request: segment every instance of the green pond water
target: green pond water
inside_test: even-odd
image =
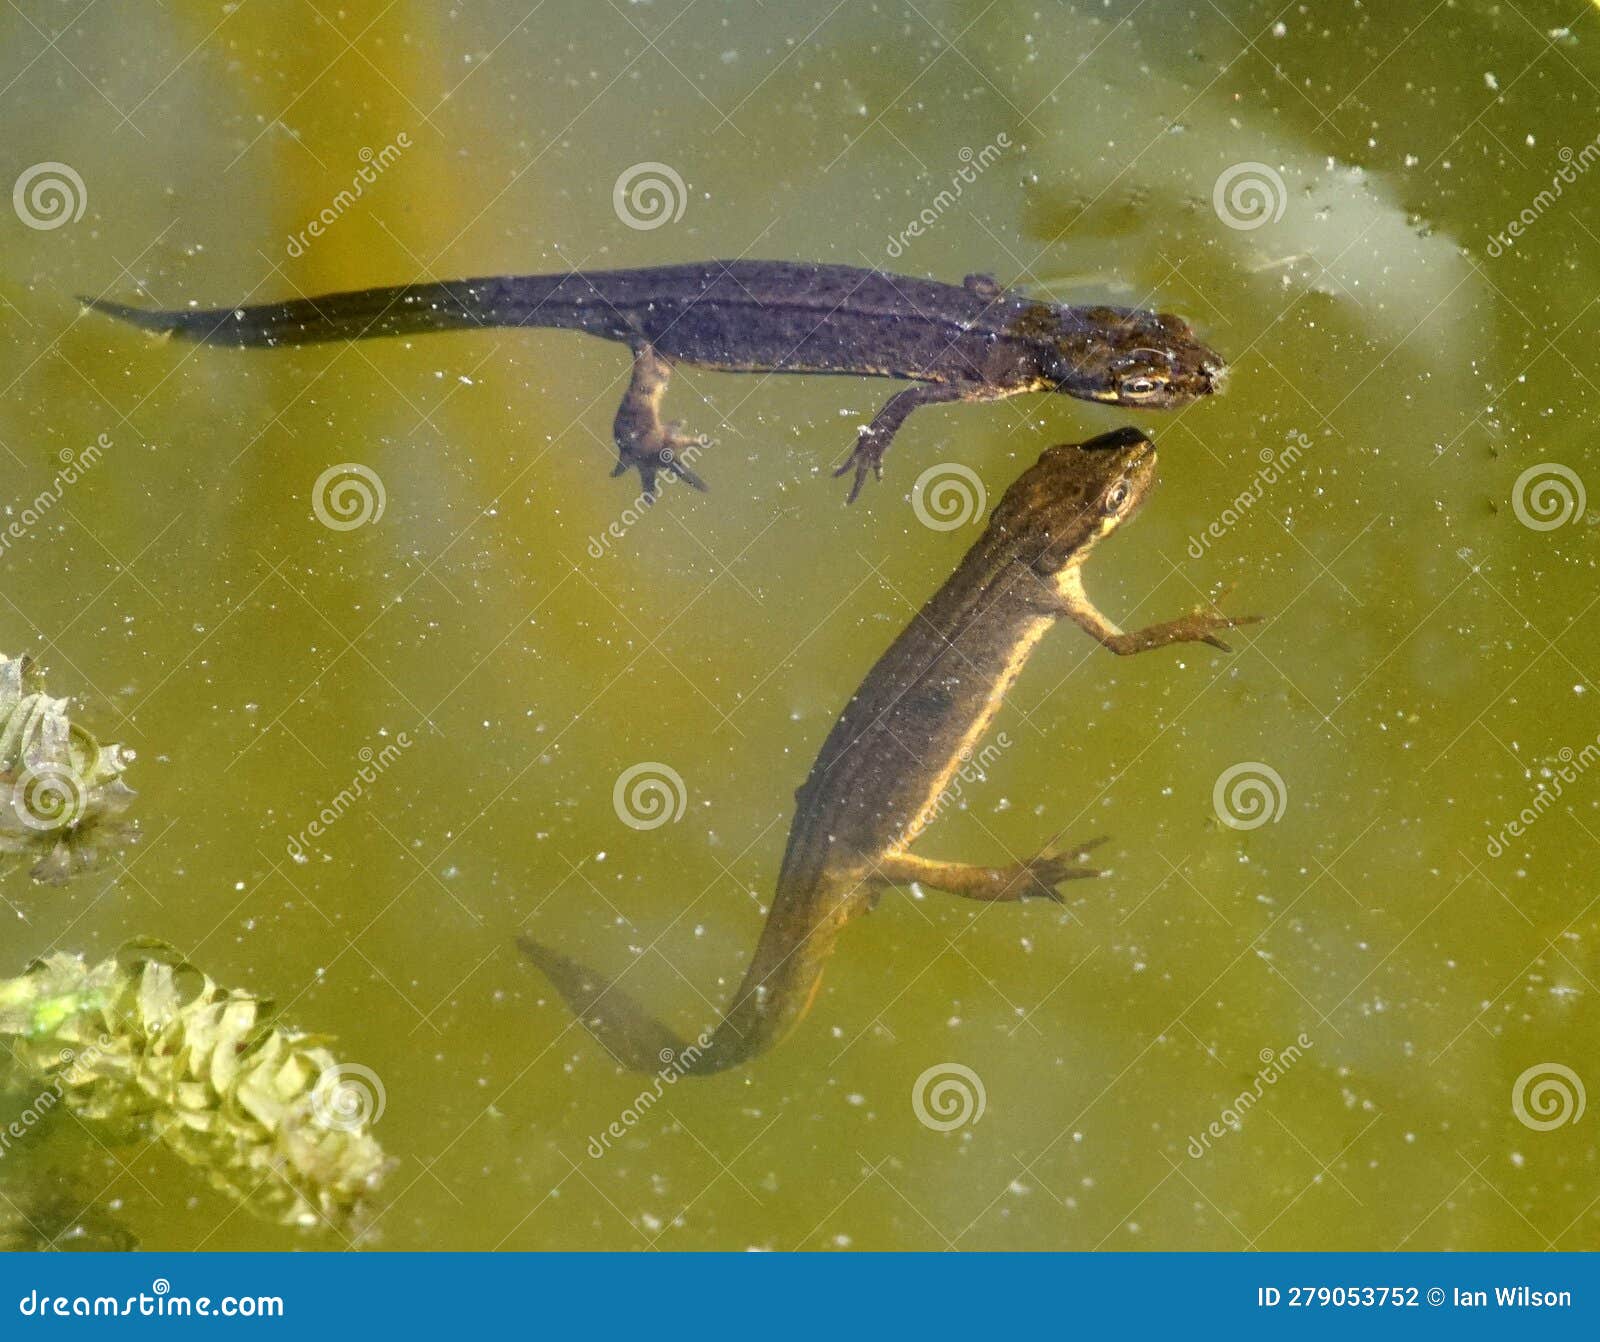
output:
[[[166,938],[221,983],[264,995],[382,1083],[377,1135],[399,1162],[382,1193],[376,1243],[390,1249],[1600,1248],[1597,1088],[1600,1084],[1600,835],[1596,298],[1600,291],[1600,12],[1578,1],[1497,3],[653,3],[88,7],[23,0],[0,17],[4,183],[43,163],[70,166],[83,213],[49,228],[28,195],[3,215],[0,507],[0,651],[34,653],[89,727],[134,749],[140,843],[63,890],[4,876],[4,975],[57,948],[101,958],[135,934]],[[744,968],[765,914],[798,786],[841,705],[978,532],[922,525],[911,488],[929,466],[963,463],[993,498],[1045,447],[1130,422],[1157,438],[1163,480],[1138,519],[1096,552],[1087,586],[1125,626],[1172,617],[1225,588],[1227,608],[1271,617],[1232,642],[1117,660],[1065,626],[1047,636],[995,724],[1009,742],[918,845],[927,855],[1000,862],[1053,836],[1106,836],[1107,879],[1069,884],[1066,903],[979,907],[935,892],[893,891],[845,936],[810,1016],[787,1043],[742,1071],[662,1085],[617,1071],[513,946],[523,930],[604,970],[687,1033],[712,1020]],[[713,493],[675,489],[634,519],[634,482],[607,478],[626,352],[571,333],[490,331],[260,353],[175,346],[80,311],[73,294],[213,305],[407,280],[739,256],[820,259],[954,280],[977,270],[1048,296],[1177,310],[1232,362],[1227,393],[1173,414],[1138,414],[1053,396],[919,411],[856,507],[829,474],[891,383],[679,371],[668,412],[718,440],[698,464]],[[58,1113],[0,1163],[8,1203],[64,1172],[75,1199],[149,1249],[343,1247],[251,1218],[158,1144],[112,1140]],[[619,775],[643,763],[681,778],[682,817],[634,829],[612,804]],[[382,482],[382,516],[348,530],[318,520],[319,476],[352,462]],[[641,163],[670,193],[660,225],[614,185]],[[105,436],[89,470],[58,489],[63,462]]]

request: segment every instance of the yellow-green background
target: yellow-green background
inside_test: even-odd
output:
[[[1600,173],[1583,176],[1501,257],[1487,243],[1600,128],[1600,14],[1580,3],[1383,4],[699,3],[72,5],[23,0],[0,16],[0,176],[58,159],[88,186],[83,219],[40,232],[3,213],[0,509],[49,485],[59,454],[108,433],[114,446],[47,521],[0,558],[0,650],[35,652],[99,734],[135,747],[143,840],[127,860],[59,892],[6,875],[5,974],[52,947],[103,955],[133,933],[172,939],[221,982],[263,993],[383,1079],[388,1107],[375,1132],[400,1160],[378,1225],[385,1248],[1600,1248],[1596,1115],[1541,1133],[1512,1116],[1512,1083],[1530,1065],[1559,1061],[1595,1087],[1600,777],[1589,776],[1500,859],[1484,843],[1532,797],[1544,769],[1600,732],[1594,514],[1547,533],[1519,524],[1510,497],[1524,468],[1559,461],[1600,489],[1594,458]],[[519,927],[611,971],[635,959],[628,987],[687,1030],[709,1015],[741,973],[769,898],[796,787],[844,699],[976,533],[919,526],[908,493],[922,468],[964,461],[995,494],[1046,445],[1124,423],[1125,413],[1057,397],[920,412],[856,508],[827,475],[889,383],[681,372],[670,413],[716,436],[706,497],[675,489],[602,560],[584,551],[635,492],[607,475],[625,352],[569,333],[499,331],[259,354],[167,345],[77,310],[75,292],[212,304],[434,277],[747,255],[886,265],[885,244],[1002,131],[1013,145],[893,268],[953,280],[975,269],[1058,296],[1179,310],[1235,364],[1226,396],[1138,423],[1159,438],[1163,481],[1139,520],[1097,554],[1088,585],[1124,623],[1169,617],[1226,583],[1232,608],[1272,616],[1225,656],[1183,648],[1119,662],[1063,627],[1040,648],[998,724],[1016,743],[922,849],[980,861],[1029,850],[1058,829],[1110,836],[1111,879],[1069,886],[1069,905],[990,908],[894,892],[845,938],[811,1017],[788,1044],[742,1072],[681,1084],[600,1160],[584,1149],[636,1094],[512,949]],[[70,1120],[6,1155],[7,1190],[65,1168],[149,1248],[327,1246],[240,1214],[158,1147],[103,1146]],[[312,482],[347,460],[378,470],[388,495],[381,522],[337,535],[312,517]],[[640,833],[612,812],[612,781],[640,760],[670,763],[689,793],[681,822]],[[1212,782],[1237,761],[1270,763],[1288,789],[1281,821],[1244,833],[1216,822]],[[682,220],[648,232],[618,222],[611,186],[635,162],[669,163],[689,185]],[[974,1068],[988,1097],[979,1123],[941,1135],[912,1114],[915,1078],[944,1061]],[[1218,221],[1212,184],[1239,161],[1269,163],[1287,184],[1282,219],[1246,232]],[[416,743],[298,865],[285,844],[398,731]],[[1311,441],[1298,467],[1197,561],[1185,548],[1296,431]],[[1314,1046],[1202,1160],[1184,1148],[1299,1033]],[[413,146],[299,259],[285,243],[401,131]]]

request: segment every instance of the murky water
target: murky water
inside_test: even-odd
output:
[[[384,1248],[1600,1248],[1600,1169],[1581,1087],[1600,1085],[1595,509],[1560,500],[1593,489],[1600,246],[1600,14],[1581,4],[937,4],[364,4],[330,12],[173,4],[138,21],[32,1],[0,17],[6,180],[55,161],[82,179],[83,216],[43,229],[8,214],[0,307],[9,349],[0,424],[0,520],[11,521],[102,433],[98,461],[0,553],[0,651],[33,650],[99,734],[134,746],[144,841],[119,865],[58,892],[7,876],[7,975],[53,947],[102,956],[136,933],[168,938],[223,984],[252,988],[382,1079],[380,1137],[400,1160],[379,1225]],[[829,474],[889,383],[679,372],[669,410],[719,441],[701,463],[713,494],[675,490],[630,526],[631,484],[607,478],[624,352],[569,333],[500,331],[257,354],[166,345],[79,312],[72,294],[224,303],[410,279],[732,256],[814,258],[956,279],[978,269],[1041,292],[1179,310],[1234,362],[1228,394],[1174,415],[1136,416],[1161,445],[1163,487],[1091,565],[1089,589],[1124,624],[1170,617],[1224,586],[1230,608],[1270,615],[1227,655],[1178,649],[1119,662],[1065,627],[1046,639],[997,725],[1013,743],[920,845],[930,855],[994,861],[1066,832],[1107,836],[1112,878],[1068,886],[1069,904],[988,907],[896,891],[846,937],[811,1016],[787,1044],[746,1070],[638,1096],[512,948],[519,928],[595,963],[687,1031],[711,1017],[741,973],[769,899],[797,783],[859,678],[977,533],[921,526],[909,491],[927,466],[965,462],[994,496],[1042,449],[1136,417],[1058,397],[921,411],[895,446],[888,477],[849,511]],[[159,1147],[102,1145],[65,1120],[7,1151],[9,1189],[64,1168],[145,1247],[218,1249],[326,1243],[252,1221]],[[682,819],[636,830],[612,806],[618,775],[648,761],[682,778]],[[334,530],[313,509],[319,476],[345,462],[377,474],[382,517]],[[656,228],[627,226],[613,184],[637,163],[665,164],[686,184]],[[958,1063],[970,1113],[920,1120],[912,1098],[920,1077]],[[329,825],[312,823],[374,758],[379,777]]]

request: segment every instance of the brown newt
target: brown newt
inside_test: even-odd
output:
[[[1130,654],[1193,640],[1227,650],[1217,631],[1255,620],[1200,611],[1127,633],[1097,610],[1082,585],[1082,567],[1094,545],[1137,511],[1156,478],[1156,449],[1142,433],[1124,428],[1077,445],[1052,446],[1006,490],[981,537],[952,574],[871,669],[833,727],[801,789],[770,912],[745,976],[719,1025],[693,1045],[685,1044],[626,995],[579,964],[525,936],[518,943],[555,986],[577,1016],[625,1068],[707,1074],[739,1065],[771,1047],[795,1026],[817,996],[823,969],[843,928],[868,910],[884,887],[914,883],[986,902],[1057,896],[1055,886],[1066,879],[1102,874],[1077,864],[1088,848],[1045,849],[1025,860],[991,867],[917,857],[909,849],[940,808],[943,790],[980,739],[1037,643],[1059,618],[1069,618],[1114,653]]]
[[[684,449],[707,442],[661,420],[661,405],[674,363],[727,371],[882,376],[917,384],[892,396],[862,430],[851,456],[834,474],[854,473],[849,499],[856,498],[869,470],[881,476],[882,456],[913,410],[934,403],[992,401],[1028,392],[1054,392],[1131,407],[1172,409],[1220,388],[1225,364],[1178,316],[1118,307],[1053,305],[1001,287],[990,275],[971,275],[960,286],[846,266],[737,259],[623,270],[489,277],[373,288],[258,305],[152,311],[99,299],[81,299],[95,310],[185,340],[230,346],[273,347],[480,327],[542,327],[580,330],[630,346],[634,369],[613,426],[620,459],[613,475],[637,468],[646,495],[653,497],[661,469],[703,490],[704,483],[681,458]]]

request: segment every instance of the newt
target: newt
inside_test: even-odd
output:
[[[710,1074],[740,1065],[772,1047],[800,1021],[817,997],[823,970],[843,929],[870,909],[885,887],[915,884],[986,902],[1058,896],[1060,882],[1104,874],[1079,864],[1092,844],[1062,850],[1047,844],[1033,857],[1003,865],[976,865],[923,858],[910,849],[941,808],[942,793],[963,761],[968,760],[1039,641],[1060,618],[1070,619],[1111,652],[1127,656],[1181,642],[1202,642],[1227,651],[1217,632],[1257,620],[1202,611],[1126,632],[1100,612],[1083,589],[1082,567],[1095,545],[1137,512],[1156,479],[1156,448],[1142,433],[1124,428],[1076,445],[1054,445],[1006,490],[980,537],[952,574],[872,667],[831,730],[796,798],[795,813],[769,914],[746,973],[719,1025],[690,1046],[621,991],[575,961],[523,935],[517,944],[549,979],[577,1017],[626,1069],[652,1072],[670,1063],[681,1074]]]
[[[950,402],[989,402],[1029,392],[1060,392],[1079,398],[1138,408],[1176,408],[1220,388],[1225,364],[1180,317],[1139,309],[1051,304],[1003,287],[990,275],[969,275],[960,286],[848,266],[736,259],[623,270],[487,277],[371,288],[258,305],[152,311],[101,299],[80,299],[95,311],[183,340],[226,346],[275,347],[484,327],[571,328],[630,346],[633,372],[613,424],[619,459],[613,476],[637,469],[645,496],[653,499],[661,470],[703,491],[705,483],[683,460],[684,449],[709,442],[661,419],[662,404],[674,364],[737,372],[878,376],[913,382],[882,405],[835,476],[854,472],[848,500],[856,499],[869,472],[881,477],[884,454],[909,415],[921,406]]]

